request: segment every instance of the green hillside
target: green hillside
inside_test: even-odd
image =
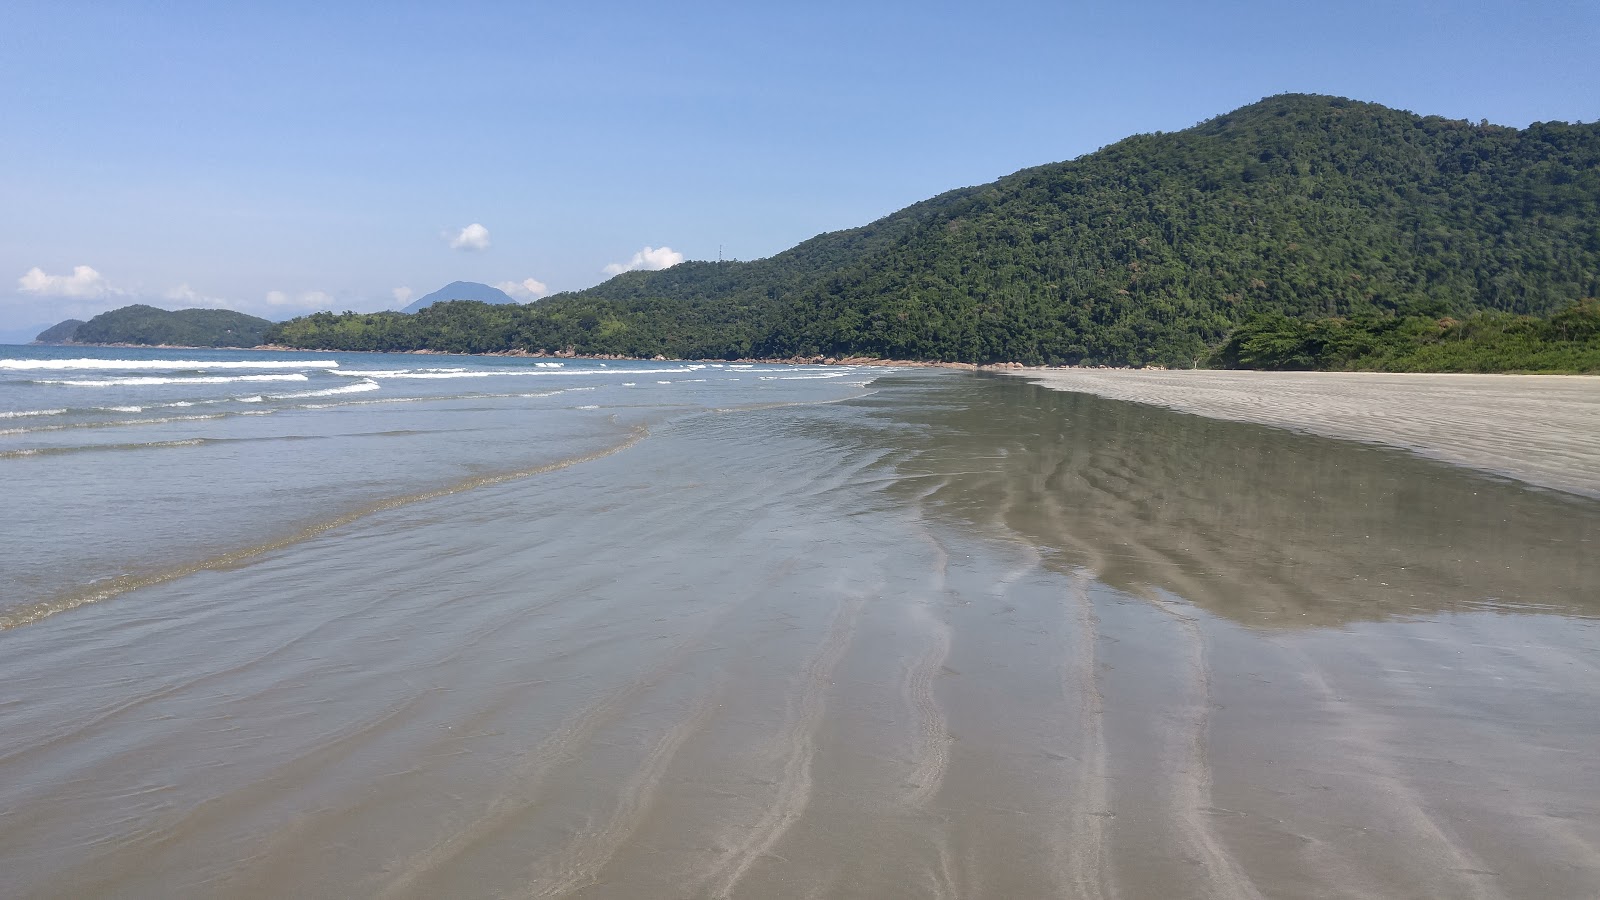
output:
[[[388,315],[301,318],[274,329],[274,340],[306,347],[575,350],[581,353],[696,357],[856,355],[953,361],[1197,365],[1213,357],[1239,326],[1260,318],[1394,320],[1493,313],[1538,321],[1600,292],[1600,125],[1536,124],[1524,130],[1428,117],[1333,97],[1284,94],[1178,132],[1136,136],[1075,160],[1024,170],[986,185],[949,192],[857,229],[825,234],[763,261],[684,264],[659,272],[630,272],[582,293],[557,295],[531,306],[493,310],[455,303],[398,324]]]
[[[73,341],[76,330],[84,324],[83,320],[67,319],[52,326],[41,332],[35,337],[35,341],[41,343],[64,343]]]
[[[74,343],[164,345],[204,347],[251,347],[262,344],[272,321],[223,309],[191,309],[171,311],[136,304],[103,313],[78,326],[71,338]]]

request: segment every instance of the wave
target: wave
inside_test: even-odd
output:
[[[430,371],[420,370],[411,371],[344,373],[339,374],[358,374],[373,378],[437,379],[476,378],[483,378],[498,374],[519,375],[544,373],[520,372],[501,373],[486,371]]]
[[[340,363],[330,360],[270,361],[246,360],[207,361],[197,360],[139,360],[79,358],[75,359],[0,359],[0,370],[30,371],[39,370],[107,370],[123,371],[146,370],[276,369],[337,369]]]
[[[224,398],[218,400],[173,402],[141,405],[125,405],[79,408],[62,408],[0,412],[0,419],[47,417],[76,414],[127,413],[140,413],[153,409],[185,408],[203,404],[221,403],[240,398]],[[6,435],[73,428],[94,427],[134,424],[146,424],[202,418],[214,418],[218,416],[180,416],[150,419],[111,421],[100,419],[63,425],[39,425],[0,430],[0,435]]]
[[[260,416],[293,409],[319,410],[371,405],[420,402],[431,403],[483,399],[540,399],[568,393],[594,391],[595,386],[577,386],[530,393],[474,393],[350,400],[341,402],[292,404],[222,413],[162,416],[147,418],[114,420],[99,418],[62,424],[37,424],[0,430],[0,436],[7,436],[81,429],[109,428],[211,420],[247,415]],[[380,390],[382,386],[370,380],[336,388],[281,394],[255,395],[128,406],[29,410],[0,413],[0,418],[16,418],[91,413],[130,412],[231,403],[259,404],[268,401],[314,399]]]
[[[56,409],[34,410],[6,411],[0,411],[0,419],[20,418],[31,417],[60,415],[69,412],[64,408],[54,408]]]
[[[185,385],[218,384],[242,382],[297,381],[310,380],[303,373],[229,376],[152,377],[135,377],[91,380],[87,379],[35,380],[35,384],[48,384],[84,387],[145,386],[176,384]]]
[[[301,399],[333,396],[345,394],[366,392],[382,388],[378,383],[370,380],[363,381],[341,387],[309,391],[270,395],[270,399],[279,400]]]
[[[603,371],[596,369],[514,369],[508,368],[486,369],[438,369],[342,370],[331,373],[346,377],[412,379],[434,379],[551,376],[617,375],[626,376],[641,374],[690,372],[705,366],[644,369],[619,369]]]
[[[86,452],[158,449],[167,448],[199,446],[216,442],[212,439],[200,438],[137,443],[109,444],[62,447],[33,448],[7,451],[0,451],[0,459],[24,458],[34,456],[46,456]]]
[[[228,416],[223,413],[200,415],[170,416],[139,419],[87,421],[0,430],[0,435],[14,435],[64,431],[78,429],[90,429],[135,426],[222,419]]]
[[[329,373],[346,377],[400,377],[410,375],[414,373],[457,373],[466,372],[466,368],[453,367],[449,368],[427,368],[405,369],[371,370],[344,370],[334,371]]]

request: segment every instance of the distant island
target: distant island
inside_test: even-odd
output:
[[[215,309],[189,309],[169,311],[141,304],[136,304],[99,314],[86,322],[69,319],[41,332],[35,340],[44,343],[163,345],[197,347],[253,347],[264,343],[267,332],[273,325],[272,321],[229,310]]]
[[[87,321],[68,319],[46,329],[33,338],[36,344],[126,344],[130,345],[210,347],[255,347],[267,342],[267,334],[274,324],[269,320],[227,310],[213,309],[190,309],[169,311],[141,304],[135,304],[100,314]],[[470,301],[483,304],[517,304],[516,300],[498,289],[481,283],[456,281],[411,303],[399,314],[412,314],[446,301]]]
[[[403,308],[400,312],[406,314],[418,313],[436,303],[457,300],[471,300],[493,305],[519,303],[515,299],[495,287],[475,282],[455,281],[438,290],[424,296]]]

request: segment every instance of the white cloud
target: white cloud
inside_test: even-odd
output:
[[[98,272],[87,264],[74,267],[72,275],[49,275],[37,267],[32,268],[18,280],[18,287],[23,292],[39,296],[81,299],[90,299],[123,294],[124,292],[114,287]]]
[[[490,244],[489,230],[481,224],[473,223],[464,228],[457,234],[452,237],[446,231],[446,236],[452,249],[471,251],[477,251],[487,249]]]
[[[660,270],[672,267],[684,261],[684,255],[667,247],[654,248],[647,245],[626,263],[610,263],[601,270],[604,274],[615,275],[634,270]]]
[[[321,291],[309,291],[294,295],[281,291],[274,290],[266,293],[265,302],[268,307],[275,308],[296,308],[316,310],[330,309],[334,298],[328,293]]]
[[[549,293],[547,285],[533,278],[527,278],[519,282],[509,281],[496,283],[494,286],[520,302],[528,302],[539,299]]]
[[[408,287],[402,286],[391,289],[396,306],[403,306],[409,303],[414,294],[413,290]]]
[[[186,282],[165,292],[163,296],[166,300],[188,304],[195,307],[230,307],[229,302],[223,299],[200,294],[192,289]]]

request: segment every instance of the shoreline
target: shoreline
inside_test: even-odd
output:
[[[247,346],[215,346],[121,343],[43,343],[35,341],[13,346],[36,347],[77,347],[182,350],[235,350],[298,353],[345,353],[523,358],[553,360],[721,363],[784,365],[867,365],[908,368],[941,368],[962,371],[1000,372],[1027,376],[1036,373],[1139,373],[1152,374],[1199,373],[1271,376],[1324,376],[1382,378],[1438,377],[1473,378],[1523,377],[1528,378],[1600,379],[1600,374],[1514,371],[1485,373],[1449,372],[1386,372],[1366,370],[1340,371],[1286,371],[1243,369],[1170,369],[1159,367],[1077,366],[1072,365],[1030,366],[1016,361],[984,363],[879,358],[862,356],[837,357],[821,355],[774,358],[718,358],[636,357],[614,354],[550,353],[518,349],[499,351],[463,352],[428,349],[396,350],[320,349],[273,344]]]
[[[584,360],[603,361],[724,363],[786,365],[868,365],[911,368],[945,368],[966,371],[1015,368],[1021,368],[1019,363],[980,364],[915,360],[881,359],[869,357],[827,357],[823,356],[776,358],[740,358],[736,359],[700,358],[635,357],[607,354],[598,355],[533,352],[520,350],[473,352],[458,352],[427,349],[395,350],[314,349],[272,344],[245,346],[216,346],[116,343],[52,343],[30,342],[14,346],[28,347],[152,349],[169,350],[232,350],[295,353],[344,353],[522,358],[553,360]]]
[[[1053,390],[1080,392],[1213,418],[1255,424],[1404,450],[1424,457],[1542,487],[1591,498],[1600,496],[1600,376],[1527,374],[1280,372],[1232,370],[1162,370],[1029,368],[1003,372]]]

